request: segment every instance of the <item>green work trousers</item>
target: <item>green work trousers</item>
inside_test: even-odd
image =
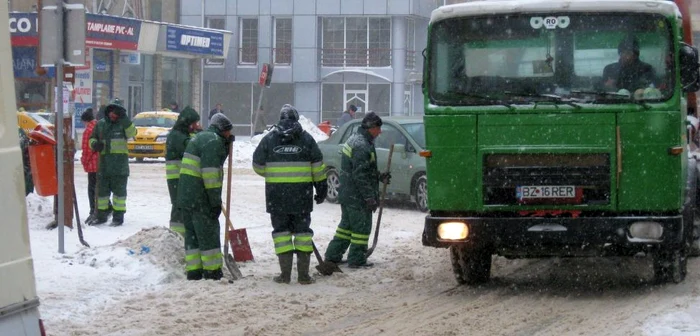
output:
[[[348,265],[361,265],[366,263],[366,253],[368,246],[369,236],[371,232],[372,218],[372,212],[366,209],[363,209],[341,205],[341,210],[342,214],[340,223],[333,238],[328,247],[325,254],[325,260],[337,263],[341,261],[343,255],[349,246],[348,261]]]
[[[220,228],[218,219],[212,219],[209,210],[201,211],[204,209],[184,209],[182,212],[184,220],[185,237],[185,248],[186,272],[191,272],[214,271],[221,270],[223,261],[222,256],[220,238]]]
[[[113,218],[123,220],[126,210],[127,188],[128,175],[106,176],[103,174],[98,173],[98,183],[97,187],[98,199],[98,218],[106,218],[109,213],[110,197],[112,198],[111,203],[114,209]]]
[[[170,229],[184,237],[185,233],[184,221],[183,214],[182,210],[176,206],[177,202],[177,187],[180,179],[168,179],[167,181],[169,194],[171,199],[171,212],[169,225]]]

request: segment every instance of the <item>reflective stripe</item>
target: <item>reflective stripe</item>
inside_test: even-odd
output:
[[[127,140],[122,138],[113,138],[111,139],[110,140],[110,153],[113,154],[128,154]]]
[[[372,151],[370,158],[370,162],[375,162],[376,160],[376,154],[373,152]]]
[[[220,248],[213,249],[200,252],[201,254],[202,266],[204,270],[216,270],[221,268],[222,264],[222,256],[223,258]]]
[[[98,210],[108,210],[109,206],[109,197],[99,197],[98,200]]]
[[[312,241],[313,234],[309,233],[294,234],[294,246],[295,250],[303,252],[313,252],[313,239]]]
[[[276,254],[280,254],[292,251],[294,250],[294,246],[292,242],[292,237],[290,232],[282,232],[280,233],[272,234]]]
[[[194,155],[189,153],[185,153],[183,158],[181,164],[180,174],[184,174],[196,177],[201,177],[201,173],[200,158]]]
[[[202,177],[205,189],[221,188],[223,179],[223,170],[219,168],[201,168],[202,173]]]
[[[180,234],[184,236],[185,231],[185,227],[183,223],[171,221],[169,224],[171,230]]]
[[[351,158],[352,156],[352,146],[351,148],[348,144],[344,144],[343,148],[342,149],[342,153],[347,156]]]
[[[326,180],[326,166],[322,161],[320,162],[316,162],[311,164],[312,168],[312,177],[315,182],[323,181]]]
[[[363,245],[368,245],[369,235],[368,235],[353,233],[352,236],[351,242],[352,244]]]
[[[265,176],[265,165],[260,165],[253,163],[253,166],[254,172],[261,176]]]
[[[180,174],[181,162],[181,160],[169,160],[167,161],[166,162],[166,179],[170,180],[171,179],[178,179]]]
[[[114,196],[113,199],[113,206],[114,210],[119,211],[126,211],[126,197],[120,197]]]
[[[186,251],[185,259],[186,261],[186,271],[201,270],[202,268],[201,255],[199,249],[192,249]]]
[[[343,240],[351,240],[351,238],[352,232],[348,230],[338,227],[336,230],[335,237],[336,237]]]
[[[129,123],[131,124],[125,129],[125,133],[127,138],[130,138],[134,137],[137,133],[137,131],[133,123]]]

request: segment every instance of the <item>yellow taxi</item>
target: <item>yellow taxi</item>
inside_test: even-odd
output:
[[[164,158],[166,153],[166,139],[171,129],[175,124],[179,115],[178,113],[166,110],[162,111],[151,111],[138,113],[132,120],[133,123],[137,130],[136,136],[128,141],[129,158],[136,158],[137,161],[142,161],[146,158]]]
[[[30,133],[38,125],[43,125],[53,132],[54,132],[54,127],[53,123],[43,116],[41,112],[35,112],[17,111],[18,127],[22,129],[26,135]]]

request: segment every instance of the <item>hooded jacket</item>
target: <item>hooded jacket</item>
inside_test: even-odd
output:
[[[343,146],[341,150],[341,169],[339,175],[340,180],[339,195],[339,202],[344,205],[356,208],[364,209],[366,206],[366,199],[373,199],[378,202],[379,192],[379,173],[376,158],[376,153],[373,137],[366,128],[360,127],[355,134],[352,135]]]
[[[209,211],[214,208],[221,207],[222,203],[221,193],[223,182],[223,164],[226,158],[228,142],[216,125],[210,125],[207,130],[196,134],[187,144],[181,163],[180,174],[178,189],[188,192],[177,192],[177,206],[186,209],[198,209],[202,212]]]
[[[119,117],[116,121],[112,121],[107,114],[106,116],[98,122],[90,138],[89,142],[92,149],[97,140],[104,143],[104,148],[100,153],[99,163],[100,171],[97,173],[106,176],[129,176],[128,154],[127,139],[135,136],[137,132],[135,127],[127,115],[124,107],[116,103],[111,103],[105,107],[105,111],[113,109]]]
[[[253,169],[259,175],[265,178],[266,210],[269,213],[296,214],[301,213],[310,213],[313,209],[313,203],[314,187],[317,194],[325,196],[327,192],[326,169],[321,152],[315,140],[311,135],[304,131],[298,121],[283,119],[277,124],[272,131],[265,135],[257,147],[253,155]]]
[[[189,127],[191,124],[200,120],[199,113],[190,107],[186,107],[179,115],[175,124],[167,136],[166,145],[166,177],[172,204],[176,204],[177,200],[177,191],[180,175],[181,162],[185,152],[187,145],[191,139]]]

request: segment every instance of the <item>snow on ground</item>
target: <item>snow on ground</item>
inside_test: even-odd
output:
[[[51,199],[30,195],[27,199],[31,240],[42,317],[50,335],[362,335],[514,335],[700,335],[700,259],[690,259],[688,278],[680,285],[653,285],[649,258],[621,259],[566,259],[512,260],[494,258],[491,284],[476,288],[455,285],[446,250],[422,247],[420,238],[425,215],[404,204],[391,204],[384,210],[379,243],[371,259],[377,266],[366,270],[347,269],[330,277],[316,275],[317,283],[310,286],[296,285],[296,273],[290,286],[275,284],[270,280],[278,271],[264,199],[264,181],[250,170],[250,157],[254,148],[255,137],[250,141],[237,141],[234,156],[232,218],[234,226],[247,230],[255,262],[239,263],[244,278],[231,284],[226,281],[185,281],[182,242],[179,237],[167,229],[170,207],[163,162],[155,160],[131,164],[125,225],[121,227],[84,227],[84,235],[91,248],[81,247],[75,230],[66,229],[66,254],[57,253],[57,232],[43,229],[51,219]],[[340,218],[339,205],[325,203],[315,206],[311,221],[316,243],[323,254]],[[82,219],[87,214],[86,175],[77,168],[76,181]]]

